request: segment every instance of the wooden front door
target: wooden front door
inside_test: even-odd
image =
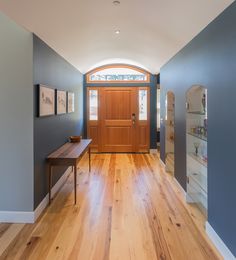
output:
[[[88,88],[87,92],[88,108],[88,137],[93,139],[93,144],[92,146],[93,150],[100,152],[148,152],[149,148],[150,138],[149,100],[149,87],[94,87],[92,88]],[[98,97],[96,103],[94,96]],[[93,97],[91,97],[91,93],[93,93]]]

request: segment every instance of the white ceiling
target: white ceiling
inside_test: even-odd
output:
[[[164,64],[196,35],[228,6],[235,1],[231,0],[120,0],[121,4],[118,6],[113,5],[113,0],[0,0],[0,10],[18,23],[37,35],[62,56],[77,68],[83,73],[97,66],[112,63],[126,63],[136,65],[146,69],[153,73],[159,73],[160,67]],[[114,33],[118,28],[121,32],[118,36]]]

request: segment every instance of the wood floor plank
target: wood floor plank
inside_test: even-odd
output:
[[[24,224],[13,224],[15,225],[7,224],[0,224],[0,255],[2,255],[4,251],[5,251],[12,241],[19,233],[23,228],[24,226]]]
[[[12,224],[7,223],[3,223],[0,227],[0,239],[2,237],[7,230],[7,228],[8,230],[11,225]]]
[[[161,164],[158,155],[148,154],[92,154],[92,172],[88,172],[87,155],[81,160],[78,172],[78,183],[77,187],[78,203],[75,207],[73,203],[73,176],[70,176],[51,204],[36,223],[23,225],[0,224],[0,259],[25,259],[72,260],[76,259],[83,260],[124,260],[128,259],[135,260],[189,260],[213,260],[222,259],[205,234],[204,227],[205,218],[195,206],[186,204],[183,191],[171,175],[167,174]]]

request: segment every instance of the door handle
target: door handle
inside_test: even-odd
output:
[[[135,125],[136,121],[136,117],[135,113],[132,113],[132,124]]]

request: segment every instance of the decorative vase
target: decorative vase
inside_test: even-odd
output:
[[[206,95],[207,94],[203,93],[202,100],[203,111],[205,114],[206,110]]]
[[[195,155],[198,156],[198,151],[200,144],[199,142],[194,142],[195,151]]]

